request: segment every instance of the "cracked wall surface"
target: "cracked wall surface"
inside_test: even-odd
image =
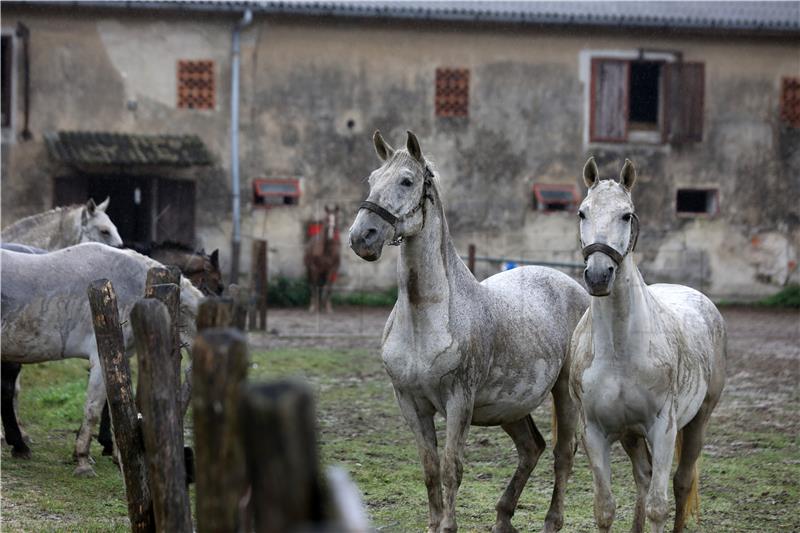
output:
[[[637,258],[648,282],[666,281],[690,284],[720,298],[762,296],[798,277],[797,258],[800,241],[800,132],[779,123],[780,78],[797,74],[799,46],[791,39],[564,29],[284,17],[257,17],[242,35],[240,142],[242,189],[243,268],[248,268],[251,238],[269,239],[271,275],[301,276],[305,224],[323,214],[325,203],[341,205],[343,238],[367,189],[365,178],[378,164],[369,137],[378,128],[391,145],[404,143],[406,128],[414,131],[438,169],[450,229],[461,253],[473,242],[481,256],[581,263],[574,213],[543,213],[532,210],[533,183],[572,184],[585,194],[579,172],[588,155],[595,155],[604,177],[616,176],[625,157],[633,159],[640,175],[633,197],[642,223]],[[180,177],[197,181],[196,227],[198,240],[206,249],[220,248],[225,269],[231,236],[229,179],[230,32],[235,16],[218,14],[181,15],[120,10],[43,9],[15,6],[4,9],[4,25],[22,21],[31,28],[31,128],[35,139],[3,146],[2,225],[52,206],[50,179],[67,171],[51,161],[41,140],[44,132],[67,129],[153,133],[193,133],[200,136],[216,157],[214,167],[183,170]],[[635,50],[639,49],[680,51],[685,59],[706,64],[703,142],[683,145],[585,144],[585,88],[580,54],[595,50]],[[176,62],[180,59],[214,59],[217,109],[208,111],[175,109]],[[433,114],[436,67],[470,68],[469,118],[435,118]],[[394,284],[396,250],[390,249],[376,265],[362,262],[344,245],[339,287],[376,289]],[[299,205],[268,209],[252,205],[251,181],[262,177],[299,177],[303,188]],[[718,187],[720,212],[712,218],[682,218],[674,213],[677,187]],[[498,262],[478,262],[479,278],[498,271]]]

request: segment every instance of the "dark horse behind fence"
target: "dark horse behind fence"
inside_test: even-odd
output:
[[[222,294],[224,286],[219,265],[218,250],[214,250],[210,255],[205,253],[204,249],[195,249],[180,243],[166,241],[161,243],[152,243],[148,245],[143,245],[136,243],[126,243],[127,246],[144,255],[148,256],[166,266],[177,266],[185,277],[206,296]]]
[[[304,262],[307,272],[311,294],[310,311],[316,311],[324,305],[327,312],[332,312],[331,299],[332,286],[336,279],[340,263],[340,251],[341,245],[338,227],[339,206],[330,207],[325,205],[325,222],[317,222],[309,224],[309,240],[305,247]]]

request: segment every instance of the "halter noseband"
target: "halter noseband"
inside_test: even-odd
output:
[[[639,230],[639,221],[638,217],[635,213],[631,213],[631,234],[628,246],[624,254],[620,254],[616,249],[605,243],[593,243],[583,247],[581,251],[585,261],[588,260],[589,256],[595,252],[602,252],[609,256],[617,265],[621,264],[627,254],[635,249],[636,244],[638,240]]]
[[[369,201],[363,201],[359,206],[359,210],[365,209],[374,213],[391,225],[396,235],[397,229],[397,223],[409,218],[422,208],[426,199],[434,200],[428,193],[428,188],[434,175],[427,165],[425,165],[424,182],[422,195],[420,201],[413,209],[401,216],[396,216],[383,207],[376,203]],[[403,241],[403,235],[396,237],[387,244],[394,246],[401,244]]]

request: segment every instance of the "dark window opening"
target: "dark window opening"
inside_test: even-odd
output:
[[[253,204],[257,206],[267,207],[274,207],[284,205],[297,205],[299,200],[300,194],[299,180],[291,178],[289,179],[257,179],[253,181]]]
[[[680,214],[703,214],[712,215],[716,214],[718,206],[717,197],[717,191],[714,189],[679,189],[677,192],[676,211]]]
[[[576,209],[579,202],[577,190],[574,185],[539,184],[535,184],[533,188],[533,206],[535,210],[544,212],[565,211],[572,211]]]
[[[11,99],[12,93],[11,89],[12,79],[13,46],[11,36],[2,36],[1,64],[2,78],[2,85],[0,89],[1,92],[0,97],[2,101],[2,127],[6,128],[11,126],[11,121],[12,103]]]
[[[660,83],[661,63],[655,62],[634,61],[630,63],[629,118],[629,124],[632,129],[653,129],[657,127],[659,121]]]

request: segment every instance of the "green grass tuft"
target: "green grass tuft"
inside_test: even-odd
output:
[[[800,308],[800,284],[792,284],[787,286],[776,294],[763,299],[758,302],[759,306],[782,308]]]

